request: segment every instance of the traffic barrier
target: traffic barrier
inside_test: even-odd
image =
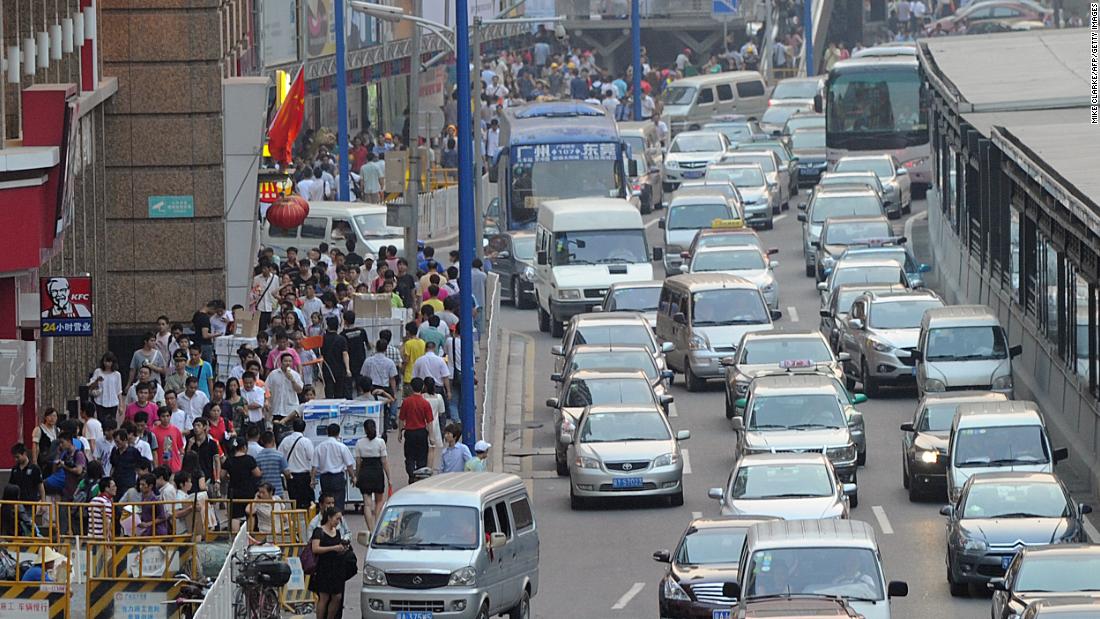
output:
[[[39,543],[46,539],[53,541],[57,539],[55,535],[57,529],[55,504],[47,501],[10,501],[0,500],[0,542],[24,542]]]
[[[0,616],[59,619],[67,619],[70,613],[69,598],[69,547],[62,545],[56,548],[52,544],[40,541],[33,543],[4,543],[0,562],[10,573],[0,575]],[[44,562],[48,554],[61,557],[62,564],[56,567],[52,575],[43,572],[43,580],[23,581],[27,570]]]
[[[312,518],[312,512],[308,510],[287,510],[274,512],[278,525],[272,535],[271,541],[283,550],[284,556],[294,569],[300,568],[300,564],[295,563],[306,543],[309,543],[309,530],[308,525]],[[303,606],[316,603],[315,595],[308,589],[310,575],[303,575],[299,588],[292,588],[293,580],[280,590],[280,603],[287,611],[294,612],[301,610]]]
[[[177,573],[196,574],[195,547],[190,541],[152,541],[128,539],[124,541],[88,541],[86,548],[86,563],[88,573],[86,619],[111,619],[116,616],[137,617],[151,616],[175,618],[179,616],[179,609],[170,604],[165,611],[165,601],[175,599],[179,589],[172,576]]]
[[[247,531],[242,529],[234,538],[227,558],[216,578],[206,595],[202,604],[195,610],[194,619],[236,619],[233,614],[235,586],[232,580],[232,572],[233,568],[231,557],[248,545],[249,537]]]

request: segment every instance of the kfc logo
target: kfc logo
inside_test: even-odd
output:
[[[42,334],[47,336],[92,335],[92,298],[90,277],[50,277],[41,279],[40,300]]]

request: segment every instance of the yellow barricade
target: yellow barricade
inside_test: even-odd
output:
[[[117,616],[158,616],[179,617],[179,608],[162,602],[175,599],[179,591],[172,576],[181,572],[191,575],[198,573],[194,544],[189,541],[152,541],[128,539],[124,541],[89,541],[86,548],[87,566],[87,619],[111,619]]]
[[[57,539],[71,543],[78,537],[85,539],[89,538],[108,539],[115,538],[169,540],[185,541],[190,538],[190,533],[180,527],[175,513],[182,508],[191,506],[191,501],[152,501],[131,503],[114,503],[110,516],[112,525],[102,533],[90,530],[92,519],[102,507],[94,503],[59,502],[55,505],[57,517]],[[154,524],[154,518],[162,521]],[[107,515],[98,515],[101,519]]]
[[[271,541],[282,549],[286,558],[299,556],[304,545],[309,542],[309,530],[308,525],[312,518],[310,510],[287,510],[274,512],[276,525]],[[291,590],[285,587],[280,591],[280,604],[288,611],[298,614],[309,614],[298,612],[305,609],[307,605],[316,603],[315,595],[308,590],[310,575],[304,575],[304,588],[300,590]]]
[[[16,542],[5,542],[3,546],[4,560],[14,559],[14,573],[9,575],[11,580],[0,580],[0,615],[9,616],[46,616],[52,619],[67,619],[70,613],[69,596],[69,552],[67,546],[61,545],[56,548],[40,540],[34,543]],[[52,574],[44,572],[41,580],[23,580],[28,570],[41,565],[50,559],[54,560],[55,568]]]
[[[32,502],[22,501],[6,501],[0,500],[0,542],[23,542],[40,543],[44,540],[56,540],[56,513],[55,504],[47,501]]]

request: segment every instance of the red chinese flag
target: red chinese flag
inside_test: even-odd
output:
[[[304,121],[304,96],[305,92],[303,71],[300,69],[286,97],[272,121],[267,133],[268,146],[271,157],[276,161],[288,166],[292,161],[292,151],[293,145]]]

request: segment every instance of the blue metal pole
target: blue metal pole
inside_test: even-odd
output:
[[[458,118],[459,239],[460,338],[462,343],[460,358],[461,381],[459,409],[463,430],[463,440],[472,451],[477,439],[474,384],[474,357],[475,343],[473,333],[472,263],[475,257],[476,243],[474,191],[475,178],[474,173],[473,143],[475,139],[471,107],[470,36],[467,2],[460,0],[455,3],[456,16],[455,29],[456,75],[458,98],[457,114]]]
[[[804,37],[805,57],[806,75],[809,77],[814,75],[815,71],[813,56],[813,33],[812,10],[812,0],[804,0],[804,14],[803,18],[804,26]]]
[[[339,183],[338,196],[339,201],[350,201],[350,178],[347,93],[345,47],[345,0],[336,0],[334,3],[336,51],[336,83],[338,112]]]
[[[632,88],[634,93],[633,102],[633,117],[635,121],[642,120],[642,100],[643,94],[641,88],[641,51],[640,0],[632,0],[631,27],[631,40],[633,64],[633,73]]]

